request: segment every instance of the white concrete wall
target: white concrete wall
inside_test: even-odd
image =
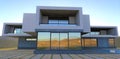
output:
[[[35,29],[38,24],[36,24],[40,22],[36,22],[37,18],[36,20],[36,14],[26,13],[25,12],[23,19],[23,23],[22,28],[23,32],[35,32]]]
[[[89,15],[83,15],[83,21],[82,19],[83,23],[84,32],[90,32],[91,31],[90,28],[90,20]]]

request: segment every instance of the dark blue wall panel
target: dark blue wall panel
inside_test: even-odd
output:
[[[106,47],[104,48],[109,47],[109,43],[108,39],[110,38],[98,38],[98,47],[101,47],[99,48],[104,47]]]
[[[28,41],[24,38],[19,38],[18,45],[18,49],[35,49],[37,45],[36,46],[36,41]]]

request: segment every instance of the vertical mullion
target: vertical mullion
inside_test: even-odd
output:
[[[80,36],[81,46],[82,49],[82,36],[80,32]]]
[[[114,49],[115,47],[115,38],[113,38],[114,44]]]
[[[50,31],[50,51],[51,49],[51,35],[52,33]]]
[[[69,48],[69,31],[68,33],[68,50]]]
[[[58,32],[59,34],[59,51],[60,49],[60,32]]]

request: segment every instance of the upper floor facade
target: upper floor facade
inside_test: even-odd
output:
[[[89,15],[84,15],[82,11],[82,8],[80,7],[61,7],[45,6],[37,6],[36,9],[36,13],[24,13],[23,18],[23,23],[5,23],[3,27],[3,36],[37,36],[37,32],[41,31],[41,32],[45,31],[44,32],[48,31],[49,32],[80,32],[86,36],[87,35],[92,34],[107,35],[118,35],[117,32],[117,27],[107,26],[109,27],[105,26],[90,26],[90,20]],[[94,33],[89,33],[92,32]]]

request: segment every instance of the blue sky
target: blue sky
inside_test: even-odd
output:
[[[23,15],[25,13],[35,13],[36,11],[36,6],[61,6],[76,7],[82,7],[83,9],[83,14],[89,14],[90,16],[90,22],[91,26],[99,26],[97,25],[106,26],[118,26],[118,30],[120,34],[120,0],[0,0],[0,34],[1,36],[2,32],[3,23],[9,22],[10,24],[11,22],[14,23],[12,22],[22,23]]]

